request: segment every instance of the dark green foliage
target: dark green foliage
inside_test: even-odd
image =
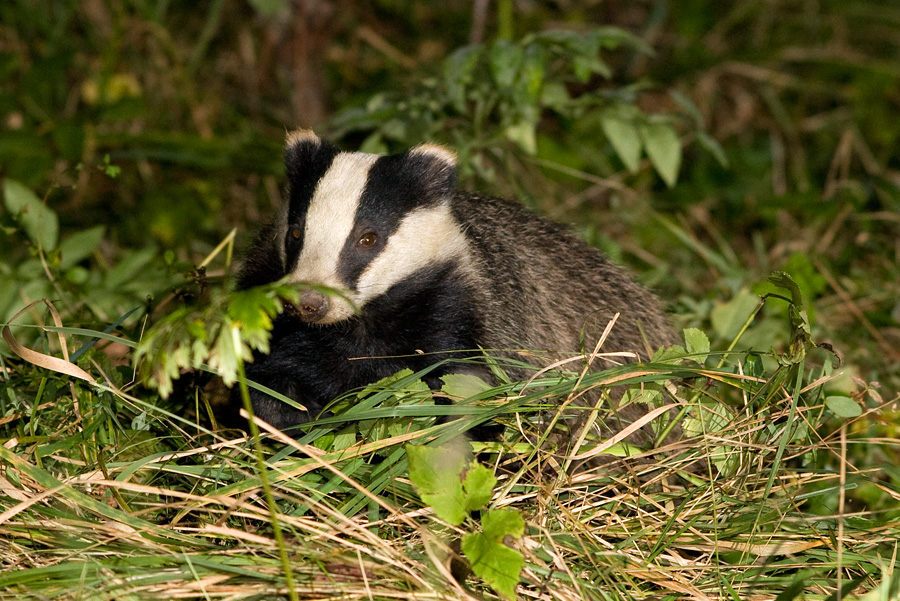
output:
[[[880,0],[519,3],[436,3],[261,0],[205,3],[6,0],[0,3],[0,320],[11,337],[39,354],[76,363],[94,383],[26,362],[0,344],[0,598],[273,598],[363,594],[381,598],[463,595],[440,568],[428,505],[442,521],[458,524],[479,594],[571,598],[841,598],[896,599],[899,578],[890,568],[898,536],[900,344],[900,154],[900,10]],[[419,374],[402,373],[339,400],[298,439],[261,447],[217,428],[214,406],[227,393],[207,385],[207,368],[233,382],[252,348],[265,348],[269,321],[294,292],[281,287],[230,294],[231,252],[274,212],[282,183],[280,154],[285,129],[310,125],[347,147],[392,151],[425,141],[443,142],[459,153],[464,186],[519,198],[557,219],[576,222],[590,241],[632,268],[668,302],[686,342],[642,365],[543,375],[529,387],[450,377],[436,401]],[[660,413],[648,426],[659,445],[676,427],[693,439],[654,454],[652,445],[613,440],[594,431],[566,432],[578,404],[548,418],[547,410],[613,383],[628,388],[622,402]],[[479,463],[453,464],[428,492],[402,445],[452,441],[463,430],[492,418],[508,426],[505,441],[477,446]],[[566,479],[583,456],[626,468]],[[614,409],[601,395],[588,423],[602,423]],[[576,442],[560,449],[556,433]]]

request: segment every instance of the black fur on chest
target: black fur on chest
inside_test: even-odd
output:
[[[470,291],[455,262],[448,262],[422,270],[393,286],[384,294],[369,302],[356,317],[331,325],[305,324],[289,309],[275,320],[269,355],[258,354],[245,370],[248,378],[295,400],[307,408],[307,415],[261,392],[251,389],[251,397],[256,415],[271,424],[282,429],[314,419],[336,397],[407,368],[418,371],[444,359],[471,356],[477,349],[481,329]],[[452,362],[431,372],[427,381],[436,388],[439,376],[454,370]]]

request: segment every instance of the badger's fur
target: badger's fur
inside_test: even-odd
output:
[[[306,287],[296,307],[289,307],[275,321],[270,354],[256,357],[246,370],[248,378],[293,398],[308,409],[309,416],[257,391],[251,392],[256,415],[284,430],[313,418],[335,397],[406,368],[421,370],[457,351],[520,349],[545,352],[553,360],[591,348],[615,313],[621,314],[602,350],[641,353],[675,341],[656,299],[597,251],[561,226],[531,213],[514,202],[456,191],[456,155],[443,147],[427,144],[393,156],[341,152],[306,129],[288,134],[285,155],[290,199],[278,217],[259,234],[238,276],[238,288],[246,288],[282,279],[336,289],[342,295],[329,295]],[[430,374],[433,382],[444,373],[463,369],[451,361]],[[513,378],[528,375],[514,370]]]

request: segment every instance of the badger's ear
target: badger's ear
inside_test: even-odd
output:
[[[413,148],[408,152],[407,167],[412,173],[417,181],[421,182],[427,194],[433,197],[445,197],[450,195],[455,191],[457,183],[457,158],[455,153],[445,147],[434,144],[423,144]]]
[[[285,167],[289,178],[292,182],[296,181],[312,171],[322,171],[322,169],[316,169],[316,165],[324,162],[326,169],[337,150],[330,144],[320,139],[312,130],[304,129],[299,129],[288,133],[286,137],[286,144],[284,154]]]

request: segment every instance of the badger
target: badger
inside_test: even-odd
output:
[[[297,130],[286,137],[287,202],[275,219],[258,234],[237,276],[238,290],[281,280],[302,285],[298,303],[289,305],[274,321],[269,354],[258,354],[247,367],[247,378],[298,401],[308,412],[302,412],[256,390],[250,390],[255,415],[275,426],[288,431],[320,414],[333,399],[404,369],[421,370],[437,365],[425,380],[436,389],[443,374],[474,369],[471,362],[444,361],[485,352],[510,357],[530,357],[537,364],[592,348],[606,325],[618,313],[618,320],[603,344],[603,351],[632,351],[639,357],[675,339],[658,300],[597,250],[562,226],[535,214],[513,201],[458,191],[456,154],[436,144],[424,144],[390,156],[341,151],[309,130]],[[507,370],[512,379],[526,379],[528,372],[516,367]],[[529,355],[515,354],[515,349],[528,349]],[[492,377],[487,366],[481,375]]]

